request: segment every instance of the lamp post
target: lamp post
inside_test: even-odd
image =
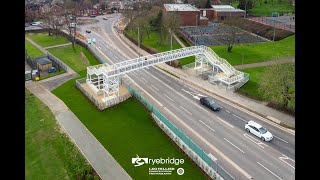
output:
[[[138,46],[140,49],[140,40],[139,29],[139,25],[138,27]]]

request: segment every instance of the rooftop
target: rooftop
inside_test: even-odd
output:
[[[164,4],[164,6],[167,12],[168,11],[198,11],[200,10],[195,7],[189,4]]]
[[[221,11],[240,12],[245,11],[240,9],[235,9],[235,8],[229,5],[212,5],[212,9],[216,11]]]
[[[43,58],[41,58],[37,59],[37,62],[42,65],[49,64],[53,63],[47,58],[45,57]]]

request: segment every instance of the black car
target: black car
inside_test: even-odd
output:
[[[221,108],[212,98],[208,97],[201,97],[200,99],[200,103],[206,106],[214,111],[219,111]]]
[[[91,33],[91,31],[89,30],[84,31],[87,33]]]
[[[103,20],[109,20],[105,17],[103,17]]]

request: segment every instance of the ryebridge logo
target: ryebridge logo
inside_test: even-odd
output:
[[[138,154],[137,156],[136,154],[137,157],[136,158],[132,158],[132,165],[133,163],[135,167],[140,166],[144,164],[148,164],[148,158],[139,158]]]
[[[179,159],[171,158],[167,157],[169,158],[162,158],[162,157],[157,159],[145,158],[141,158],[137,155],[136,155],[137,156],[136,158],[132,158],[132,165],[133,163],[135,167],[144,165],[145,164],[153,164],[151,165],[160,164],[172,164],[177,165],[184,164],[184,159]]]

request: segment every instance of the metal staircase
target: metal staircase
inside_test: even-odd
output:
[[[249,75],[245,73],[239,71],[235,69],[224,59],[219,57],[212,49],[205,46],[190,46],[192,47],[187,47],[159,53],[141,57],[113,64],[114,65],[102,64],[87,67],[87,82],[90,87],[97,93],[104,92],[104,95],[110,96],[119,93],[120,75],[133,71],[155,65],[161,63],[167,62],[191,56],[196,56],[196,63],[200,63],[201,67],[205,63],[212,66],[218,67],[227,76],[222,76],[217,79],[222,82],[228,86],[232,86],[237,83],[247,81],[246,78],[248,79]],[[100,83],[102,79],[102,84]]]

